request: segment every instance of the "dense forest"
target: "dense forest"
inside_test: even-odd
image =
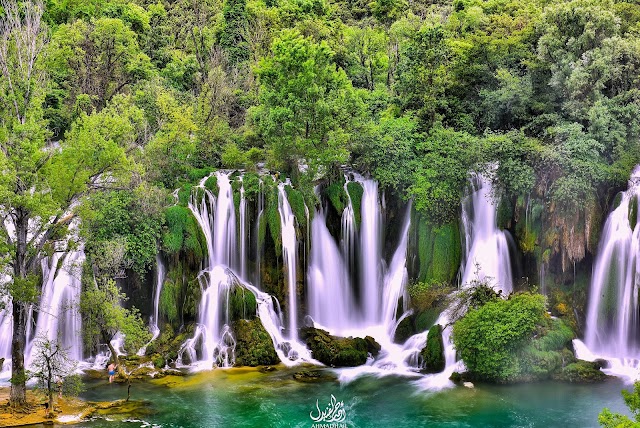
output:
[[[195,276],[207,250],[202,233],[187,207],[192,187],[217,169],[244,170],[244,195],[255,203],[261,190],[257,172],[268,170],[294,184],[288,195],[300,225],[304,225],[304,208],[319,205],[322,197],[331,201],[335,216],[340,216],[349,192],[342,193],[345,167],[375,179],[395,207],[412,200],[412,244],[420,258],[410,266],[414,303],[429,306],[434,298],[428,289],[456,285],[460,254],[460,201],[468,190],[470,172],[489,177],[498,206],[498,226],[513,233],[519,254],[522,289],[548,281],[550,307],[579,333],[585,314],[588,277],[606,215],[640,159],[640,4],[634,1],[600,0],[371,0],[48,0],[44,3],[1,0],[0,45],[0,266],[7,276],[1,288],[13,312],[13,402],[25,401],[24,362],[28,309],[38,298],[42,283],[41,261],[60,249],[82,245],[89,264],[84,264],[81,308],[85,346],[90,350],[125,330],[132,351],[148,340],[136,302],[144,298],[159,250],[174,266],[160,304],[167,324],[176,329],[196,315],[199,296]],[[267,208],[266,226],[276,247],[278,222]],[[545,304],[534,300],[520,303],[541,318]],[[134,304],[122,309],[116,304],[126,293]],[[424,248],[426,241],[443,244],[445,252]],[[287,294],[274,285],[270,291],[283,302]],[[265,193],[276,195],[266,205],[276,207],[278,194],[273,188]],[[320,198],[313,188],[320,183],[324,192]],[[637,199],[631,209],[637,217]]]

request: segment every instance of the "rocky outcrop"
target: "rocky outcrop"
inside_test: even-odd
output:
[[[377,356],[381,347],[372,337],[368,336],[364,338],[352,337],[345,338],[330,335],[327,331],[310,327],[302,329],[301,336],[311,351],[313,358],[329,366],[338,367],[352,367],[365,364],[367,360],[368,355]]]
[[[250,366],[251,367],[276,364],[280,362],[279,358],[276,352],[271,338],[258,318],[254,318],[251,320],[238,320],[232,323],[232,329],[236,340],[235,357],[236,355],[235,366]]]

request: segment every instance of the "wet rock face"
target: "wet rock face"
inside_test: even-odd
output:
[[[426,345],[421,352],[425,366],[425,370],[429,373],[437,373],[443,371],[445,367],[444,345],[442,337],[442,328],[439,324],[435,324],[428,332]]]
[[[250,320],[240,320],[233,322],[232,328],[236,341],[236,346],[235,353],[236,357],[235,366],[249,366],[253,367],[257,366],[278,364],[280,360],[274,348],[271,338],[258,318]]]
[[[352,367],[365,364],[369,354],[377,357],[381,347],[372,337],[368,336],[364,338],[352,337],[345,338],[330,335],[327,331],[319,329],[306,327],[301,330],[301,336],[311,351],[313,358],[329,366],[340,367]]]

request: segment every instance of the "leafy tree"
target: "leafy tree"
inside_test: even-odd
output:
[[[57,144],[47,143],[48,135],[42,109],[47,82],[42,55],[47,46],[46,32],[41,23],[43,5],[39,3],[25,2],[21,12],[15,2],[3,2],[4,15],[0,20],[0,70],[2,74],[0,81],[0,163],[3,167],[2,190],[2,236],[8,249],[8,261],[11,267],[7,290],[12,303],[13,318],[11,403],[16,406],[23,405],[26,400],[24,357],[26,338],[26,323],[29,305],[37,300],[38,268],[47,248],[54,248],[55,241],[65,241],[68,226],[74,214],[72,209],[84,194],[118,185],[119,181],[126,180],[132,164],[127,161],[126,153],[137,143],[135,124],[123,100],[114,100],[113,106],[97,114],[81,115],[65,139]],[[125,120],[118,121],[120,114],[125,114]]]
[[[252,116],[274,159],[278,160],[285,171],[297,175],[301,165],[306,163],[313,172],[321,168],[347,161],[350,132],[354,127],[354,120],[361,114],[362,106],[343,70],[337,70],[332,61],[333,54],[325,42],[316,43],[294,31],[286,30],[272,43],[272,56],[264,59],[257,70],[260,81],[260,105],[252,108]]]
[[[118,354],[111,343],[118,333],[124,334],[124,340],[125,352],[134,352],[147,343],[151,336],[136,308],[125,309],[122,304],[127,298],[125,294],[121,292],[114,280],[109,277],[107,272],[118,267],[118,250],[107,246],[105,252],[95,259],[102,258],[96,264],[99,279],[93,280],[90,273],[85,275],[83,289],[80,302],[80,311],[82,316],[85,344],[92,348],[102,343],[106,343],[110,350],[113,360],[118,364]],[[112,246],[118,244],[112,242]]]
[[[444,224],[456,218],[458,212],[463,190],[469,176],[469,172],[478,169],[482,161],[480,139],[463,132],[459,132],[436,125],[431,131],[426,139],[418,143],[418,166],[413,174],[412,185],[408,188],[409,193],[414,199],[416,208],[425,212],[430,220],[437,224]]]
[[[227,53],[230,64],[235,65],[247,60],[249,57],[249,45],[244,39],[244,35],[247,31],[248,20],[246,13],[246,0],[225,0],[223,8],[223,24],[220,36],[220,44]]]
[[[630,419],[628,416],[611,412],[608,408],[604,408],[598,417],[599,424],[606,428],[636,428],[640,427],[640,382],[635,382],[633,391],[622,390],[621,393],[627,406],[633,415],[634,420]]]

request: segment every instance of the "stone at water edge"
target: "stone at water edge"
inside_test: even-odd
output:
[[[421,355],[423,359],[426,372],[431,373],[438,373],[443,371],[446,365],[444,344],[442,336],[442,327],[438,324],[433,325],[428,332],[426,346],[421,350]]]
[[[306,343],[312,353],[313,358],[329,366],[338,367],[353,367],[365,364],[369,354],[377,356],[380,351],[381,347],[372,337],[368,336],[364,338],[352,337],[345,338],[331,335],[326,331],[314,328],[303,328],[301,331],[301,337]]]
[[[235,357],[236,355],[235,366],[249,366],[253,367],[260,366],[268,366],[278,364],[280,360],[274,348],[272,339],[264,328],[261,322],[257,317],[250,320],[241,319],[232,323],[232,329],[236,340]]]
[[[463,382],[463,386],[467,388],[472,389],[474,388],[474,384],[471,382]]]

